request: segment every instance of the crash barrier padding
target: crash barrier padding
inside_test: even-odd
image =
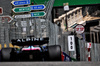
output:
[[[5,45],[4,43],[4,46],[1,45],[3,44],[0,44],[0,50],[4,47],[5,49],[7,47],[18,48],[19,49],[21,47],[17,46],[13,46],[10,42],[8,47],[6,43]]]

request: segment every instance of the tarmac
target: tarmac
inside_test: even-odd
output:
[[[100,66],[100,62],[0,62],[0,66]]]

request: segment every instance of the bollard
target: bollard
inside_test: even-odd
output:
[[[91,51],[91,43],[87,43],[88,55],[88,61],[91,61],[91,54],[90,56],[91,52],[90,49]]]
[[[88,48],[88,61],[91,61],[90,50],[90,48]]]

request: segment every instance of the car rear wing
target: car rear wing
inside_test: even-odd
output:
[[[48,44],[49,42],[49,38],[47,37],[45,38],[33,38],[21,39],[12,39],[11,42],[12,40],[12,45],[22,46],[29,45],[29,46],[32,45],[39,45]]]

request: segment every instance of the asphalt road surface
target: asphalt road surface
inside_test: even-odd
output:
[[[0,66],[100,66],[100,62],[0,62]]]

